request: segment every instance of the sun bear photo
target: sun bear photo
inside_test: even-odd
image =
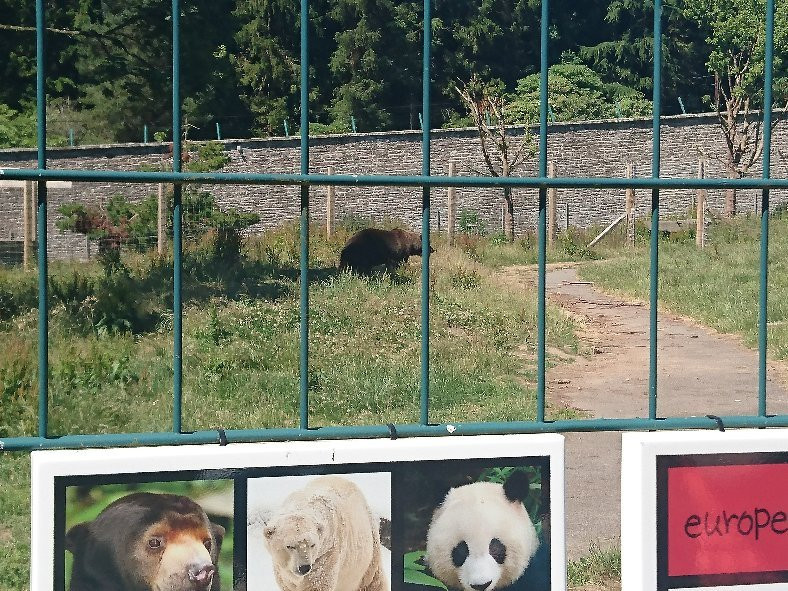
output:
[[[225,532],[224,527],[210,522],[204,510],[190,498],[181,495],[138,492],[121,497],[109,505],[94,520],[76,524],[67,531],[64,544],[74,557],[69,587],[69,591],[219,591],[218,556]]]
[[[358,486],[346,478],[331,475],[314,478],[304,487],[289,494],[277,512],[265,525],[263,532],[266,547],[271,554],[275,578],[282,591],[388,591],[389,585],[381,560],[381,545],[378,522],[372,515],[366,500]]]

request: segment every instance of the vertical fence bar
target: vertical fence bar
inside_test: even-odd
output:
[[[545,386],[546,370],[545,366],[546,332],[545,324],[546,306],[546,212],[547,188],[539,188],[538,250],[538,308],[537,331],[537,421],[541,422],[545,421]],[[541,24],[540,47],[541,56],[540,77],[540,127],[539,150],[539,176],[547,177],[547,128],[548,106],[548,39],[549,17],[549,0],[542,0],[541,11]]]
[[[182,281],[182,185],[174,184],[173,230],[174,234],[173,255],[174,275],[173,326],[174,349],[173,358],[173,432],[181,432],[182,422]],[[173,172],[181,172],[182,164],[180,82],[180,11],[179,0],[172,0],[172,48],[173,68],[172,72],[173,146]]]
[[[761,242],[760,265],[759,308],[759,416],[766,416],[767,408],[767,397],[766,386],[767,372],[766,368],[767,352],[767,339],[768,267],[769,211],[769,190],[765,188],[762,192],[761,215]],[[766,0],[766,23],[764,87],[763,154],[763,168],[762,175],[764,179],[770,178],[770,162],[772,119],[772,89],[774,30],[774,0]]]
[[[422,257],[421,312],[421,376],[420,399],[420,422],[424,425],[428,424],[429,399],[429,263],[430,197],[430,186],[424,186],[422,197]],[[430,175],[430,113],[431,109],[430,88],[431,28],[431,0],[424,0],[423,37],[423,100],[421,120],[422,124],[422,175]]]
[[[303,183],[300,194],[300,205],[301,209],[300,220],[300,345],[300,429],[308,429],[308,363],[309,311],[308,259],[309,251],[309,186]],[[309,88],[308,76],[309,72],[308,63],[309,56],[308,37],[309,30],[308,13],[308,0],[301,0],[301,94],[300,98],[301,106],[301,155],[300,170],[302,174],[307,174],[309,170],[309,138],[308,134],[309,114],[308,94]]]
[[[659,231],[659,189],[652,189],[652,203],[650,247],[650,356],[649,379],[649,418],[655,419],[657,412],[657,340],[658,318],[657,308],[658,296],[658,263]],[[661,59],[662,50],[661,27],[662,5],[661,0],[654,0],[654,11],[653,116],[652,178],[660,178],[660,125],[661,103]]]
[[[48,430],[48,300],[47,279],[48,275],[47,260],[47,189],[45,181],[39,181],[37,194],[38,220],[38,258],[39,272],[38,276],[39,344],[39,369],[38,373],[39,385],[38,429],[40,437],[46,437]],[[36,77],[37,107],[37,143],[38,169],[46,169],[46,101],[45,78],[45,13],[43,0],[36,0],[36,62],[37,66]]]

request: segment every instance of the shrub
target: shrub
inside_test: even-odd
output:
[[[0,272],[0,321],[12,318],[30,309],[37,307],[38,303],[37,278],[32,275],[6,273]]]
[[[124,195],[113,195],[104,208],[74,203],[61,205],[59,211],[63,217],[55,223],[59,229],[77,232],[99,241],[99,260],[108,275],[122,270],[123,266],[120,260],[120,249],[123,244],[141,252],[149,247],[151,238],[158,234],[158,196],[152,195],[138,203],[131,203]],[[209,236],[214,256],[220,262],[231,265],[237,263],[241,255],[242,231],[260,220],[258,214],[238,212],[234,209],[223,210],[218,207],[212,194],[204,191],[184,193],[182,200],[182,210],[186,212],[183,222],[184,235]],[[172,192],[168,194],[166,231],[169,238],[173,236],[172,213],[174,209]]]
[[[478,213],[474,211],[466,209],[460,211],[458,219],[458,225],[460,233],[467,235],[485,236],[487,232],[485,225],[480,219]]]
[[[481,275],[475,270],[459,267],[450,274],[450,282],[453,287],[466,290],[478,288],[481,284]]]

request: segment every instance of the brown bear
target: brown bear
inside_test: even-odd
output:
[[[65,546],[74,556],[69,591],[219,591],[218,556],[225,531],[223,527],[210,522],[204,511],[197,503],[185,496],[140,492],[121,497],[105,508],[94,520],[75,525],[66,533]]]
[[[413,255],[422,256],[422,240],[420,234],[399,229],[386,230],[374,228],[366,228],[353,235],[347,242],[341,252],[339,266],[340,271],[347,269],[363,275],[370,275],[374,267],[385,265],[388,271],[395,269]],[[435,252],[431,247],[429,252]]]

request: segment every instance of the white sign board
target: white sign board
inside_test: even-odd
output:
[[[715,589],[750,591],[788,589],[788,429],[759,430],[641,433],[622,434],[622,591],[664,591],[678,589],[708,590]]]
[[[32,591],[136,590],[164,591],[293,590],[314,588],[327,591],[434,591],[438,588],[493,591],[511,586],[548,591],[565,589],[564,492],[563,438],[559,435],[506,435],[491,436],[267,443],[96,450],[40,451],[32,453]]]

